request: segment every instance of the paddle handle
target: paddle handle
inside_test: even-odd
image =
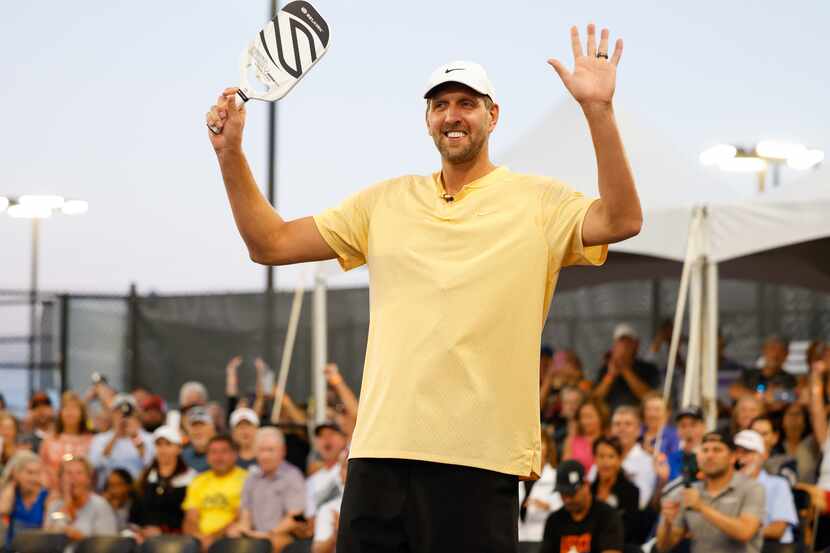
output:
[[[241,106],[242,105],[249,100],[249,97],[240,89],[237,90],[236,98],[237,106]],[[222,129],[211,125],[207,125],[210,131],[216,134],[221,134]]]

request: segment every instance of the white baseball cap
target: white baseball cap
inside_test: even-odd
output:
[[[735,446],[762,454],[766,453],[766,448],[763,439],[759,433],[753,430],[743,430],[736,434],[733,441]]]
[[[615,341],[624,337],[628,337],[637,340],[640,338],[636,330],[633,326],[627,323],[619,323],[615,328],[613,334],[613,338]]]
[[[431,75],[424,94],[424,98],[428,98],[436,87],[449,82],[459,83],[469,87],[481,94],[494,99],[494,88],[486,73],[485,69],[479,64],[469,61],[454,61],[438,67]]]
[[[253,410],[244,406],[233,411],[230,416],[230,427],[235,428],[241,421],[247,421],[255,426],[259,426],[260,422],[259,418]]]
[[[153,441],[154,443],[160,439],[164,439],[174,444],[181,445],[182,441],[182,436],[178,429],[172,426],[164,425],[156,429],[153,433]]]

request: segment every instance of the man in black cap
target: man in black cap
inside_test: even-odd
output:
[[[602,553],[619,552],[623,551],[624,535],[621,517],[617,511],[604,502],[593,500],[590,489],[590,483],[586,481],[583,465],[576,460],[568,460],[561,463],[557,470],[555,491],[560,493],[564,506],[550,515],[546,522],[540,553]]]

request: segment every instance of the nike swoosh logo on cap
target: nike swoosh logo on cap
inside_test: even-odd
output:
[[[445,70],[445,74],[453,71],[464,70],[464,68],[450,68],[452,69],[447,69]]]

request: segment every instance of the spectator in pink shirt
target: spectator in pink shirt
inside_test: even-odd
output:
[[[39,453],[44,462],[47,484],[50,490],[58,490],[58,472],[62,461],[67,456],[88,458],[90,445],[92,438],[88,425],[86,406],[76,392],[68,391],[63,393],[57,418],[56,433],[43,439]]]

